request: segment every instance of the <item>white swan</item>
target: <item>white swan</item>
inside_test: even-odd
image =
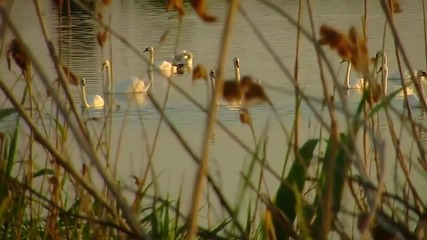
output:
[[[384,83],[383,81],[384,88],[384,92],[385,96],[387,93],[387,89],[388,81],[390,78],[389,73],[389,69],[387,63],[388,63],[386,54],[384,52],[380,51],[378,51],[376,55],[376,57],[377,61],[380,56],[380,53],[383,58],[383,63],[381,67],[378,72],[382,71],[383,75]],[[406,87],[406,89],[407,95],[411,95],[415,93],[414,92],[412,88]],[[404,92],[402,87],[396,87],[396,91],[397,89],[401,89],[398,94],[400,96],[404,96]]]
[[[401,78],[401,76],[399,72],[398,72],[391,74],[389,77],[390,80],[400,80]],[[410,79],[411,77],[409,70],[405,70],[402,72],[403,78],[404,79]],[[417,76],[418,74],[418,72],[423,72],[423,70],[414,70],[413,72],[414,76]],[[420,78],[424,81],[426,81],[425,77]]]
[[[177,72],[177,64],[175,64],[171,62],[166,61],[162,61],[158,66],[160,70],[168,74],[169,77],[171,73],[172,74],[178,73]],[[150,54],[150,58],[149,67],[151,71],[154,64],[154,62],[155,52],[154,47],[148,47],[143,51],[145,52],[149,52]]]
[[[408,104],[411,107],[422,107],[422,105],[420,101],[415,92],[413,92],[413,93],[407,96]],[[423,71],[417,71],[417,73],[415,81],[417,81],[416,84],[419,84],[421,92],[421,98],[425,99],[425,96],[423,84],[421,80],[422,77],[427,77],[427,73]]]
[[[105,60],[102,69],[106,69],[107,81],[107,88],[103,90],[106,93],[132,93],[147,92],[151,85],[151,80],[147,83],[140,79],[136,77],[130,77],[130,79],[124,80],[117,84],[113,90],[112,87],[112,77],[110,61],[109,60]]]
[[[406,91],[407,95],[411,95],[415,93],[414,89],[413,88],[408,86],[407,83],[411,80],[409,79],[404,79],[404,83],[406,86]],[[400,90],[398,94],[398,96],[404,97],[405,96],[403,88],[399,86],[398,86],[394,89],[398,90],[399,88]]]
[[[81,83],[81,94],[82,100],[81,107],[84,108],[102,108],[104,105],[104,99],[99,95],[92,95],[88,98],[86,94],[85,83],[85,78],[82,78]]]
[[[352,66],[351,63],[349,60],[344,59],[341,63],[345,61],[348,63],[347,69],[346,72],[345,80],[343,84],[343,89],[363,89],[364,81],[363,76],[362,78],[352,79],[350,81],[351,69]],[[366,85],[367,87],[369,83],[366,80]]]
[[[235,74],[235,79],[233,80],[227,80],[223,82],[223,85],[221,93],[222,99],[226,101],[227,103],[216,101],[218,105],[224,105],[237,107],[241,106],[243,101],[243,97],[242,92],[240,88],[240,77],[238,77],[240,73],[239,69],[239,65],[238,61],[232,61],[234,62]],[[212,90],[212,94],[215,89],[216,81],[216,75],[214,70],[211,70],[209,75],[211,83]]]
[[[388,90],[388,70],[389,72],[388,66],[385,62],[381,67],[379,71],[382,71],[382,79],[383,77],[382,81],[384,82],[382,82],[383,90],[384,95],[386,95]]]
[[[182,50],[182,52],[178,53],[173,56],[173,64],[177,65],[178,64],[182,64],[187,66],[192,67],[193,63],[193,54],[190,52],[185,51],[187,50]]]

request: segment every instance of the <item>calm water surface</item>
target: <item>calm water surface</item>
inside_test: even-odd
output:
[[[88,94],[101,94],[103,77],[101,66],[104,59],[108,58],[113,60],[113,75],[116,83],[131,76],[137,76],[147,79],[147,64],[115,37],[109,40],[103,52],[96,42],[96,33],[102,29],[86,14],[78,10],[73,11],[70,26],[65,15],[61,16],[64,24],[58,29],[58,10],[50,1],[45,1],[43,8],[51,36],[58,48],[59,32],[62,36],[62,56],[76,74],[87,78]],[[112,156],[118,156],[118,177],[122,182],[132,184],[131,175],[140,175],[147,163],[147,152],[146,143],[151,146],[160,117],[147,96],[142,95],[135,99],[125,95],[114,95],[114,104],[121,106],[113,115]],[[111,27],[142,52],[147,46],[157,46],[156,61],[169,59],[174,51],[178,30],[175,12],[166,12],[161,1],[130,1],[113,1],[111,9]],[[292,93],[292,86],[242,16],[238,15],[235,21],[226,72],[226,78],[233,78],[232,57],[240,57],[242,74],[249,74],[283,91],[268,89],[268,93],[279,111],[284,124],[290,129],[294,115],[294,97]],[[154,154],[154,164],[161,191],[176,196],[180,187],[184,187],[184,198],[190,198],[196,166],[167,126],[163,123]],[[226,5],[225,1],[209,1],[209,8],[218,19],[217,23],[207,24],[202,22],[192,11],[189,5],[185,6],[186,13],[179,36],[177,49],[185,49],[195,54],[194,64],[202,63],[209,68],[215,68],[218,58],[221,34],[225,17]],[[241,172],[250,160],[250,156],[221,130],[217,129],[212,144],[210,171],[221,184],[225,195],[232,202],[236,199]],[[284,64],[291,70],[294,64],[296,29],[275,12],[254,0],[247,0],[242,3],[244,8],[275,50]],[[171,90],[166,107],[166,115],[179,130],[196,154],[200,154],[205,124],[205,115],[175,90]],[[425,68],[423,25],[421,3],[402,2],[403,13],[396,16],[396,23],[413,68]],[[361,1],[347,0],[331,0],[327,1],[312,1],[316,31],[321,24],[326,23],[346,31],[351,24],[360,28],[364,9]],[[11,14],[26,43],[37,56],[53,80],[55,76],[35,13],[34,6],[26,0],[16,0],[13,6]],[[286,151],[285,140],[267,104],[250,108],[257,136],[260,136],[269,123],[267,155],[269,164],[276,169],[281,169]],[[316,54],[313,46],[303,38],[300,56],[300,84],[308,96],[322,97]],[[381,48],[384,22],[382,11],[377,1],[370,1],[368,11],[368,45],[371,55]],[[221,106],[218,113],[219,119],[249,146],[253,143],[249,128],[238,121],[238,112]],[[176,75],[173,80],[206,107],[206,85],[201,81],[192,84],[190,74]],[[301,142],[318,135],[320,125],[309,108],[303,103],[301,123]],[[167,82],[160,74],[155,74],[151,93],[162,103],[167,91]],[[3,79],[13,84],[19,72],[14,66],[12,73],[8,71],[3,50],[0,65]],[[331,61],[339,79],[344,79],[345,66],[339,64],[340,60],[334,51],[327,50],[326,54]],[[389,29],[385,47],[389,57],[390,72],[398,71]],[[275,1],[278,5],[295,17],[298,9],[296,1]],[[384,115],[379,115],[383,122],[381,126],[388,146],[387,157],[394,157]],[[76,153],[74,144],[70,143],[68,152],[73,158],[77,167],[81,165],[82,156]],[[351,90],[348,100],[350,108],[355,109],[361,94]],[[267,177],[269,194],[273,196],[278,182],[271,177]],[[90,110],[82,113],[84,118],[103,115],[103,111]],[[412,148],[412,142],[402,140],[409,139],[404,133],[401,141],[408,145],[408,155]],[[415,109],[416,120],[425,120],[425,114]],[[80,103],[78,88],[71,88],[76,102]],[[309,27],[308,14],[303,12],[303,27]],[[14,89],[18,95],[22,92],[24,83],[18,83]],[[168,38],[159,46],[160,38],[165,31],[169,31]],[[91,122],[97,131],[101,128],[101,122]],[[394,161],[390,161],[386,168],[393,172]],[[8,31],[4,42],[8,42],[13,38]],[[340,123],[344,126],[343,114],[338,113]],[[402,100],[397,99],[395,104],[401,108]],[[112,57],[108,49],[109,41],[112,45]],[[391,82],[389,86],[392,90],[396,84]],[[316,104],[317,111],[321,111],[321,106]],[[144,137],[143,125],[148,133]],[[108,9],[103,16],[108,18]],[[414,174],[415,181],[420,177]],[[50,111],[47,103],[46,112]],[[120,139],[120,131],[124,131]]]

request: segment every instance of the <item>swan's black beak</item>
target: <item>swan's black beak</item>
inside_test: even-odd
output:
[[[383,70],[383,66],[382,68],[381,66],[377,72],[378,73],[382,71]]]
[[[349,61],[345,59],[341,59],[343,60],[339,63],[343,63]]]
[[[149,50],[148,46],[143,52],[148,52]]]

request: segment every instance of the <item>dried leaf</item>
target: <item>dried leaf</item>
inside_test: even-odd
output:
[[[352,57],[352,53],[351,49],[352,49],[351,43],[347,37],[342,33],[331,27],[327,25],[322,25],[320,28],[320,33],[321,39],[319,40],[319,44],[322,45],[327,45],[331,48],[333,49],[337,49],[338,52],[341,57],[345,59],[351,59]]]
[[[206,3],[205,0],[191,0],[191,4],[194,9],[199,16],[203,21],[208,22],[213,22],[217,20],[218,19],[214,16],[210,15],[207,11]]]
[[[13,39],[10,43],[7,52],[8,69],[11,70],[11,62],[10,57],[14,58],[15,63],[21,70],[24,75],[27,70],[30,63],[29,59],[24,49],[24,46],[22,42],[16,39]]]
[[[105,41],[106,43],[107,37],[107,33],[108,31],[106,29],[102,32],[98,32],[97,36],[97,40],[100,47],[103,48]]]
[[[252,120],[251,116],[249,112],[246,108],[244,108],[240,110],[240,119],[241,123],[246,124],[250,126],[252,125]]]
[[[103,5],[106,6],[110,5],[112,1],[110,0],[102,0]]]
[[[358,34],[355,28],[351,26],[349,33],[349,37],[355,47],[352,51],[353,52],[351,61],[353,66],[355,70],[361,73],[365,76],[369,75],[369,64],[371,63],[366,44],[366,42],[362,35]]]
[[[183,4],[183,0],[168,0],[166,7],[167,11],[174,10],[176,10],[178,13],[180,21],[182,21],[182,19],[185,13],[184,10]]]
[[[388,8],[395,14],[403,12],[402,11],[400,5],[401,4],[397,1],[399,0],[391,0],[387,1]],[[390,5],[391,2],[391,7]]]
[[[56,0],[56,2],[60,9],[62,9],[63,8],[64,0]]]
[[[199,79],[203,79],[207,81],[208,80],[208,76],[206,68],[203,65],[199,64],[193,69],[192,80],[194,81]]]
[[[320,28],[320,33],[321,39],[319,40],[319,44],[324,45],[329,45],[333,49],[337,49],[338,54],[343,58],[347,59],[351,62],[354,69],[363,74],[361,75],[367,76],[369,71],[369,64],[371,64],[371,60],[369,57],[368,51],[365,40],[362,35],[358,34],[354,26],[350,27],[348,34],[345,34],[327,25],[322,25]]]
[[[102,12],[98,11],[97,13],[97,17],[99,21],[102,21],[103,17],[103,16]]]
[[[251,76],[246,75],[242,77],[240,87],[241,90],[244,95],[244,99],[247,104],[251,103],[264,102],[264,101],[270,103],[268,104],[272,104],[263,87],[257,82],[255,82]]]

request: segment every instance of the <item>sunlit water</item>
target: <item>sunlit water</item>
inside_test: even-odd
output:
[[[141,52],[147,47],[156,46],[156,62],[169,59],[174,51],[177,37],[178,49],[185,49],[195,54],[194,64],[202,63],[209,68],[216,68],[226,9],[225,1],[211,1],[208,6],[212,14],[218,17],[218,21],[210,24],[204,23],[196,16],[189,5],[185,5],[186,14],[179,32],[175,12],[166,12],[161,1],[113,1],[111,8],[111,27],[125,38]],[[136,76],[147,79],[147,64],[115,37],[107,41],[103,52],[97,43],[96,34],[102,29],[84,12],[74,8],[69,24],[66,14],[62,14],[62,26],[58,30],[58,11],[52,1],[46,1],[42,7],[50,35],[58,50],[59,31],[62,36],[62,58],[71,65],[71,69],[78,75],[87,78],[87,94],[101,94],[104,76],[101,68],[104,58],[112,59],[114,80],[118,82],[131,76]],[[152,146],[160,116],[147,95],[138,95],[137,99],[123,94],[113,96],[112,133],[111,162],[118,161],[117,170],[118,177],[123,183],[132,184],[132,175],[140,176],[147,164],[147,154]],[[227,79],[233,77],[232,57],[240,56],[242,75],[249,74],[276,88],[266,90],[279,112],[282,121],[289,130],[292,126],[295,106],[292,85],[241,15],[236,16],[225,75]],[[153,158],[154,166],[161,193],[177,197],[182,186],[185,200],[190,201],[196,165],[166,124],[162,123]],[[218,127],[212,140],[210,171],[231,203],[235,202],[242,180],[241,175],[252,158]],[[243,1],[242,6],[264,35],[286,67],[292,72],[295,59],[296,29],[274,11],[254,0]],[[201,155],[206,119],[205,114],[175,90],[171,88],[166,106],[165,114],[197,156]],[[406,51],[414,68],[424,68],[425,62],[422,13],[420,3],[401,2],[403,13],[396,16],[395,20]],[[33,5],[25,0],[14,2],[11,15],[24,40],[36,56],[53,81],[56,77],[40,28]],[[346,31],[351,24],[360,28],[364,9],[361,1],[345,0],[333,0],[328,2],[314,1],[312,6],[316,31],[321,24],[326,23]],[[266,156],[268,163],[280,174],[287,149],[286,140],[267,104],[250,108],[258,139],[267,128],[268,143]],[[319,98],[323,96],[315,51],[309,41],[302,37],[300,53],[300,84],[306,95]],[[371,55],[381,48],[385,17],[377,1],[368,4],[368,45]],[[217,116],[228,128],[246,144],[252,147],[253,143],[249,127],[240,123],[238,111],[221,106]],[[320,123],[306,104],[302,104],[300,124],[300,143],[319,135]],[[173,81],[198,101],[202,106],[206,106],[206,84],[202,81],[192,83],[190,74],[174,76]],[[380,126],[386,142],[387,171],[394,171],[394,154],[384,114],[380,114]],[[167,82],[160,74],[154,74],[154,83],[150,92],[162,105],[167,91]],[[6,57],[3,49],[0,64],[2,80],[13,84],[20,73],[14,65],[11,73],[7,69]],[[327,57],[331,62],[340,82],[344,80],[345,67],[334,50],[326,50]],[[397,67],[390,30],[387,29],[385,48],[388,54],[390,73],[397,72]],[[274,1],[295,18],[298,11],[297,1]],[[73,143],[69,143],[68,152],[73,158],[76,167],[80,168],[83,159]],[[350,110],[354,112],[361,97],[360,92],[350,90],[348,99]],[[279,182],[267,174],[268,194],[273,197]],[[404,153],[417,152],[404,130],[401,142],[408,151]],[[82,111],[82,117],[86,119],[93,116],[102,118],[105,112],[101,110]],[[13,89],[18,97],[22,93],[24,84],[21,80]],[[80,96],[77,87],[71,87],[75,102],[80,105]],[[102,126],[102,121],[88,122],[98,134]],[[418,110],[414,110],[414,118],[418,121],[425,121],[425,115]],[[322,116],[327,116],[326,109],[322,110],[321,104],[315,102],[314,107]],[[309,29],[308,13],[303,11],[303,26]],[[344,115],[338,112],[340,126],[345,127]],[[403,100],[398,99],[392,104],[401,110]],[[13,37],[8,31],[2,44],[8,43]],[[41,95],[45,95],[41,82],[35,81]],[[165,31],[170,31],[163,43],[159,45],[160,40]],[[51,111],[49,99],[44,106],[47,113]],[[11,122],[3,122],[1,127],[7,130]],[[421,137],[426,143],[427,139],[425,132],[420,132]],[[389,88],[394,89],[396,82],[389,81]],[[332,86],[331,76],[327,74],[327,82]],[[104,13],[104,20],[109,17],[107,9]],[[108,53],[111,40],[112,56]],[[414,174],[414,182],[420,177]]]

